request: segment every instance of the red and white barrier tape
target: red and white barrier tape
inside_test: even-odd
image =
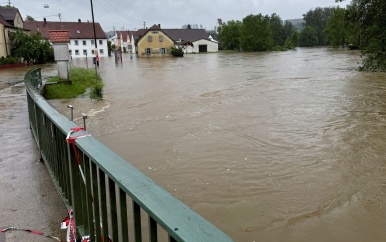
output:
[[[75,141],[77,139],[87,137],[91,135],[89,134],[82,135],[78,136],[75,136],[71,137],[72,134],[80,131],[85,130],[81,127],[77,127],[75,128],[71,128],[69,133],[67,134],[66,141],[70,144],[72,145],[75,156],[79,169],[81,175],[84,183],[86,186],[86,181],[81,165],[78,153],[76,148]],[[75,229],[75,218],[74,218],[72,210],[68,210],[68,216],[64,219],[61,225],[62,230],[63,229],[67,229],[67,242],[76,242]],[[89,242],[91,237],[87,236],[83,236],[81,242]],[[101,237],[101,241],[105,241],[103,237]],[[112,242],[111,238],[109,238],[108,242]],[[102,224],[100,228],[102,231]]]
[[[85,185],[86,183],[85,177],[83,171],[81,167],[79,156],[76,148],[75,141],[77,139],[87,137],[91,135],[89,134],[82,135],[78,136],[75,136],[71,137],[72,134],[80,131],[84,130],[84,129],[80,127],[75,127],[77,128],[71,128],[68,134],[67,133],[66,141],[70,144],[72,145],[77,162],[80,172],[81,175]]]
[[[13,227],[8,227],[3,229],[2,230],[1,228],[0,233],[4,233],[8,231],[22,231],[30,233],[37,235],[42,236],[53,239],[59,241],[61,240],[57,237],[56,237],[49,235],[43,233],[38,231],[29,229],[25,229]]]

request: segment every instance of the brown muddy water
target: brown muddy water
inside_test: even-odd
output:
[[[128,54],[124,55],[123,63],[116,65],[112,58],[101,59],[99,70],[105,83],[105,100],[99,103],[83,98],[68,101],[58,100],[50,102],[68,116],[67,104],[72,104],[79,122],[80,112],[88,113],[87,125],[88,131],[167,190],[237,241],[386,241],[386,73],[357,73],[360,52],[322,48],[300,49],[288,52],[187,55],[181,58],[130,59]],[[74,60],[72,64],[86,67],[85,60]]]

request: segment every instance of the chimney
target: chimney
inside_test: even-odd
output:
[[[158,27],[161,28],[161,24],[158,24]]]
[[[81,23],[81,19],[78,19],[78,22]]]
[[[45,27],[46,23],[46,18],[42,19],[44,20],[44,24],[43,24]]]

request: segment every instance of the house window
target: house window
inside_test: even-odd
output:
[[[92,50],[92,54],[96,53],[95,52],[93,48]]]
[[[83,49],[83,55],[86,55],[87,57],[87,50],[85,49]]]
[[[95,45],[95,41],[93,40],[91,40],[91,45]]]
[[[76,46],[79,45],[78,40],[75,40],[75,44]]]
[[[145,48],[145,53],[148,55],[152,53],[152,49],[150,48]]]
[[[99,44],[102,45],[103,44],[103,40],[99,40]]]
[[[148,36],[148,42],[152,42],[152,36]]]
[[[84,47],[86,45],[86,41],[84,39],[83,43]]]
[[[163,36],[159,36],[159,42],[163,42]]]
[[[104,53],[103,49],[99,49],[99,52],[102,56]]]
[[[79,50],[75,50],[75,55],[79,55]]]
[[[160,53],[163,54],[167,53],[167,49],[165,48],[160,48]]]

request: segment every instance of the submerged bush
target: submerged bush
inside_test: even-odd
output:
[[[182,48],[179,48],[171,47],[171,52],[172,56],[177,57],[183,57],[184,53]]]
[[[103,82],[99,82],[95,84],[91,89],[90,94],[90,98],[93,99],[101,100],[103,97],[103,89],[104,85]]]

